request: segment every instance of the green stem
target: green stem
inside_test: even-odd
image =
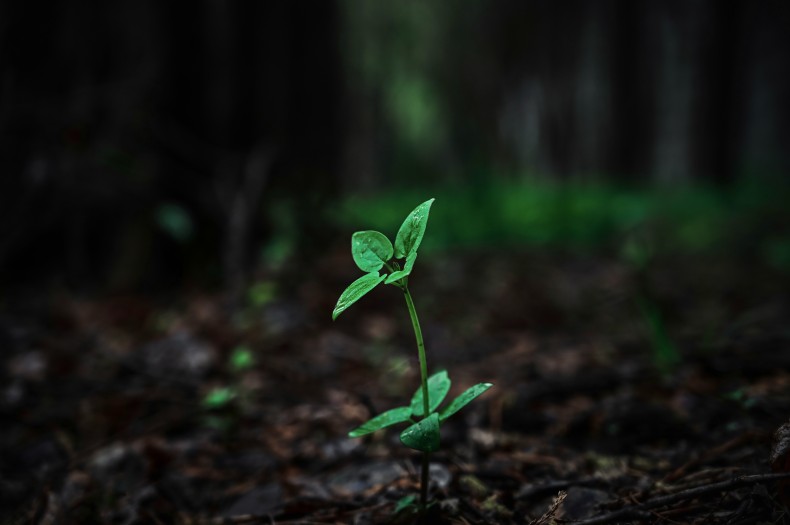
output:
[[[429,472],[430,452],[423,452],[422,455],[421,483],[420,490],[420,510],[424,512],[427,508],[428,495],[429,477]]]
[[[421,387],[423,395],[423,417],[427,417],[430,412],[430,408],[428,388],[428,372],[425,348],[421,329],[413,300],[405,282],[402,288],[409,312],[415,334],[417,345],[421,376]],[[429,478],[429,470],[430,452],[423,452],[422,461],[420,507],[423,511],[427,506]]]
[[[430,409],[428,389],[428,374],[426,354],[422,333],[418,318],[414,304],[408,288],[404,286],[403,290],[415,334],[418,349],[418,353],[421,376],[421,385],[423,396],[423,408],[424,410],[423,417],[427,417],[430,413]]]

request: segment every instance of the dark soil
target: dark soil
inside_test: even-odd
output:
[[[421,262],[410,284],[425,332],[430,370],[447,369],[453,381],[451,396],[480,381],[496,385],[442,427],[442,450],[432,457],[431,497],[435,502],[424,523],[788,523],[789,480],[776,479],[789,471],[790,430],[783,430],[772,456],[772,436],[790,417],[790,277],[749,262],[747,253],[736,257],[666,256],[637,273],[613,258],[559,254],[488,254],[451,255]],[[56,524],[356,523],[411,523],[415,516],[393,511],[402,497],[418,493],[419,455],[399,444],[397,430],[382,431],[362,439],[349,439],[346,432],[372,415],[407,402],[419,382],[413,336],[401,295],[393,286],[379,288],[332,323],[329,315],[339,294],[356,276],[345,246],[296,279],[278,276],[273,299],[231,312],[219,296],[188,293],[176,300],[137,296],[82,298],[54,293],[10,299],[0,319],[0,343],[3,360],[0,405],[0,522]],[[227,361],[241,343],[252,349],[257,360],[251,369],[235,372]],[[202,401],[216,387],[231,387],[238,395],[227,405],[210,409]],[[675,348],[680,360],[657,357],[655,348]]]

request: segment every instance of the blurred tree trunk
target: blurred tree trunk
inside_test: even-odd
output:
[[[608,167],[614,178],[626,181],[634,181],[647,171],[650,165],[654,122],[654,101],[652,90],[656,80],[654,76],[655,52],[651,45],[650,32],[651,25],[650,14],[645,3],[628,0],[617,0],[615,4],[614,15],[611,23],[613,56],[612,63],[613,109],[613,134],[610,146],[611,155]]]
[[[328,241],[330,223],[324,215],[330,203],[334,203],[339,186],[339,158],[343,133],[340,116],[342,75],[339,51],[339,22],[338,3],[334,0],[312,0],[299,2],[288,2],[287,16],[291,23],[284,46],[287,59],[285,72],[287,91],[286,105],[288,112],[284,128],[283,161],[286,166],[284,176],[278,183],[278,188],[293,200],[297,226],[301,238],[296,240],[299,256],[307,261],[319,255]]]
[[[655,66],[657,74],[655,138],[653,147],[654,157],[650,174],[652,179],[662,183],[683,182],[693,178],[692,157],[692,131],[694,100],[696,84],[696,73],[699,68],[697,54],[689,51],[696,40],[694,35],[698,34],[704,13],[699,3],[675,3],[657,6],[653,18],[653,24],[658,46],[658,54]]]
[[[741,142],[743,87],[744,70],[743,66],[744,48],[742,24],[744,12],[742,0],[730,0],[710,3],[698,37],[700,41],[698,60],[700,73],[696,93],[695,106],[697,110],[694,135],[696,141],[695,154],[695,171],[699,177],[721,184],[732,182],[735,177]]]
[[[338,34],[337,5],[335,0],[304,3],[206,0],[188,5],[122,0],[116,3],[45,2],[46,6],[11,3],[0,7],[1,92],[0,129],[7,139],[0,143],[4,189],[0,206],[0,264],[11,264],[18,282],[20,273],[32,278],[36,273],[70,275],[72,284],[111,285],[115,290],[135,289],[145,284],[171,286],[190,280],[220,282],[237,298],[268,235],[269,209],[274,202],[286,202],[302,230],[296,245],[311,253],[325,240],[323,211],[336,192],[341,73],[337,45]],[[157,209],[170,202],[182,206],[194,223],[194,238],[175,242],[157,225]]]
[[[787,146],[790,142],[790,96],[790,62],[787,58],[790,54],[790,2],[769,2],[769,10],[764,3],[746,3],[743,7],[745,54],[742,60],[744,71],[742,94],[745,102],[742,132],[743,147],[740,153],[739,168],[742,173],[770,175],[772,179],[785,180],[790,169],[790,150]]]
[[[321,215],[337,186],[335,157],[338,147],[339,61],[337,55],[337,31],[334,1],[308,4],[242,2],[230,3],[217,0],[205,0],[203,13],[193,23],[206,34],[201,42],[175,43],[172,67],[182,72],[168,98],[176,110],[171,117],[182,124],[189,137],[176,148],[182,156],[192,156],[190,164],[198,167],[204,193],[185,195],[196,207],[208,210],[210,221],[220,224],[219,237],[213,244],[218,250],[222,281],[232,303],[238,303],[263,241],[261,223],[267,220],[266,207],[278,200],[287,200],[303,235],[297,242],[299,251],[311,252],[324,241]],[[190,53],[180,45],[198,48]],[[180,12],[172,7],[171,17]],[[180,97],[187,89],[193,94]],[[183,63],[185,53],[192,59]],[[190,191],[188,183],[180,189]]]

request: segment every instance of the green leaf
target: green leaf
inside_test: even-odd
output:
[[[352,237],[352,255],[355,262],[360,269],[366,272],[376,272],[382,268],[385,262],[389,261],[393,255],[393,247],[389,239],[381,233],[376,231],[369,230],[354,233]]]
[[[406,446],[413,449],[425,452],[434,452],[439,449],[440,439],[440,433],[439,418],[438,414],[434,413],[428,417],[406,428],[400,435],[401,442]]]
[[[416,207],[406,218],[400,228],[396,236],[394,254],[398,258],[404,258],[412,252],[418,249],[425,232],[429,215],[430,208],[434,200],[433,198]]]
[[[204,407],[211,409],[220,408],[227,405],[236,397],[236,393],[234,389],[227,387],[216,387],[207,393],[203,400]]]
[[[411,415],[411,407],[399,407],[387,411],[373,418],[351,431],[348,435],[353,438],[360,437],[374,432],[380,429],[393,425],[404,422],[409,420]]]
[[[333,311],[332,317],[334,321],[340,314],[374,288],[386,278],[386,274],[381,276],[376,272],[372,272],[363,276],[351,283],[341,295]]]
[[[385,284],[391,284],[396,281],[410,275],[415,261],[417,257],[417,252],[412,250],[408,255],[403,269],[394,272],[387,277]]]
[[[416,508],[415,499],[416,501],[416,496],[412,494],[402,498],[398,501],[394,510],[395,514],[399,513],[408,508]]]
[[[493,386],[491,383],[479,383],[469,388],[457,397],[446,407],[440,412],[440,420],[444,421]]]
[[[432,414],[444,399],[450,390],[451,382],[446,371],[440,371],[428,378],[429,409]],[[412,414],[416,417],[423,417],[423,396],[422,389],[420,386],[414,394],[411,401],[411,406]]]
[[[253,367],[255,363],[255,359],[253,354],[249,347],[245,345],[240,345],[234,349],[230,359],[231,367],[236,371],[241,371],[249,369]]]

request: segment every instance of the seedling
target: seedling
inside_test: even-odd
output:
[[[246,345],[239,345],[233,351],[228,360],[228,366],[232,373],[232,382],[228,385],[217,386],[208,391],[202,400],[202,406],[208,413],[204,419],[209,426],[222,430],[227,430],[231,425],[233,418],[231,414],[235,412],[233,405],[239,406],[243,409],[248,404],[250,393],[243,383],[243,374],[251,369],[256,363],[251,349]]]
[[[234,349],[230,357],[229,364],[233,371],[239,373],[246,371],[253,367],[255,363],[255,359],[253,354],[249,347],[245,345],[240,345]]]
[[[332,314],[333,320],[366,294],[382,283],[393,285],[403,292],[415,335],[421,376],[421,384],[412,397],[409,405],[390,409],[376,416],[348,433],[350,437],[360,437],[393,425],[409,424],[400,434],[400,441],[406,446],[422,453],[421,484],[419,510],[427,508],[430,454],[438,450],[440,443],[440,427],[442,423],[492,386],[492,383],[480,383],[471,387],[457,397],[441,410],[437,411],[450,389],[451,382],[446,371],[439,371],[429,377],[424,341],[414,303],[408,287],[408,279],[413,269],[426,228],[433,198],[416,207],[406,218],[397,233],[394,246],[386,236],[379,232],[370,230],[357,232],[352,235],[352,255],[356,265],[367,274],[354,281],[341,295]]]
[[[635,297],[636,305],[647,328],[653,353],[653,362],[663,376],[669,377],[680,363],[682,358],[676,347],[668,330],[665,322],[663,313],[659,305],[654,299],[648,279],[655,255],[654,249],[648,237],[642,236],[634,236],[623,246],[623,256],[626,262],[631,268],[635,277]]]

